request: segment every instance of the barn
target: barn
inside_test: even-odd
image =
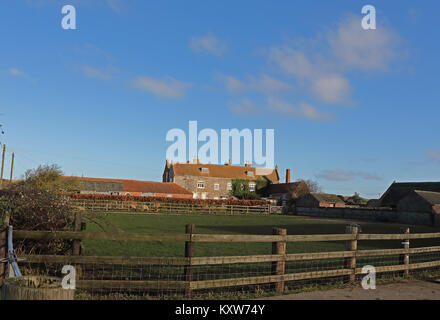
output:
[[[315,208],[323,207],[327,208],[336,207],[341,208],[345,207],[345,203],[342,197],[333,194],[315,193],[310,193],[299,197],[296,201],[296,207]]]
[[[70,179],[78,181],[78,192],[82,194],[98,194],[115,195],[138,196],[161,197],[186,198],[189,199],[193,198],[193,193],[174,183],[170,183],[134,180],[116,179],[108,179],[84,177],[65,177],[66,179]]]
[[[435,192],[414,190],[401,199],[397,204],[397,210],[405,212],[422,212],[440,214],[440,192]]]
[[[405,197],[411,193],[416,190],[420,191],[433,192],[440,192],[440,182],[414,182],[400,183],[394,182],[382,196],[380,199],[380,207],[386,207],[397,208],[398,202]]]

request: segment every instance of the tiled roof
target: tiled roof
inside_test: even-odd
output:
[[[172,165],[175,176],[191,176],[210,177],[221,178],[240,179],[253,180],[259,177],[265,177],[271,181],[277,183],[279,179],[276,169],[263,169],[253,167],[225,165],[204,164],[182,163],[175,163]],[[207,168],[208,172],[206,173],[202,172],[201,168]],[[247,174],[247,172],[251,172],[254,174],[252,176]]]
[[[103,179],[99,178],[79,177],[65,177],[65,178],[77,180],[81,181],[83,183],[82,188],[87,191],[100,191],[100,190],[109,192],[114,191],[135,192],[152,193],[175,194],[193,194],[191,192],[178,185],[174,183],[157,182],[147,181],[128,180],[122,179]],[[95,188],[92,190],[88,189],[84,189],[84,187],[91,188],[89,187]]]

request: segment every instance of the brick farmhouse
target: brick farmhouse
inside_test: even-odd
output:
[[[260,178],[265,179],[274,184],[279,184],[279,179],[278,168],[273,169],[259,168],[255,168],[248,164],[244,166],[233,166],[228,163],[223,165],[205,164],[200,164],[197,160],[193,163],[172,163],[167,160],[163,174],[163,182],[171,183],[172,182],[192,192],[194,198],[205,199],[226,199],[231,198],[230,192],[232,189],[232,181],[236,179],[245,180],[249,180],[249,186],[251,191],[255,191],[256,183],[252,182]]]

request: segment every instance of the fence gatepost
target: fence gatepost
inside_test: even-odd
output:
[[[399,264],[404,265],[405,265],[405,268],[402,275],[406,278],[409,277],[409,255],[410,254],[406,253],[399,256]],[[409,250],[410,246],[410,240],[408,239],[404,239],[401,244],[401,248],[407,250]],[[405,228],[403,232],[405,235],[409,235],[410,233],[410,228]]]
[[[286,241],[272,242],[272,255],[286,255]],[[272,263],[272,275],[285,275],[285,259],[280,260],[282,261],[277,261]],[[280,228],[273,228],[273,235],[287,236],[287,230]],[[276,282],[276,292],[283,293],[285,288],[285,283],[282,279],[281,281]]]
[[[351,268],[352,272],[349,276],[349,280],[351,284],[352,283],[355,282],[356,278],[356,262],[357,240],[357,236],[359,232],[359,229],[357,225],[351,225],[346,227],[346,234],[350,234],[354,235],[354,240],[350,240],[346,241],[346,251],[353,251],[354,255],[351,257],[345,258],[345,268],[350,270]]]
[[[185,242],[185,257],[188,258],[188,263],[185,267],[184,269],[185,277],[185,281],[187,282],[187,286],[185,294],[186,298],[191,298],[192,296],[191,282],[193,281],[193,275],[192,258],[194,255],[194,248],[193,235],[195,232],[195,225],[193,224],[190,224],[186,225],[186,231],[185,233],[190,235],[190,240]]]

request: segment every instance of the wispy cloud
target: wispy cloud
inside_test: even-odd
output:
[[[156,79],[150,77],[144,76],[140,76],[135,79],[133,83],[134,87],[161,97],[176,99],[184,97],[186,93],[186,90],[192,85],[189,83],[183,82],[176,80],[170,76],[166,80]]]
[[[330,170],[324,170],[315,175],[317,178],[321,178],[330,181],[348,181],[353,180],[357,178],[360,178],[366,180],[374,180],[379,181],[383,180],[379,176],[362,171],[349,171],[341,169],[334,169]]]
[[[322,112],[313,106],[309,104],[302,102],[296,106],[287,102],[274,98],[270,97],[268,100],[268,109],[284,117],[291,118],[303,118],[314,121],[329,121],[335,119],[335,115],[330,113]]]
[[[238,115],[257,116],[262,112],[262,108],[254,104],[250,99],[246,98],[244,98],[237,102],[229,103],[228,106],[229,110],[234,114]]]
[[[303,45],[297,45],[293,47],[288,45],[271,47],[268,51],[268,58],[283,72],[293,77],[296,83],[306,88],[313,98],[327,104],[333,104],[352,105],[351,97],[352,87],[347,74],[349,70],[357,70],[365,72],[383,71],[389,68],[390,64],[398,55],[397,50],[400,40],[399,36],[389,28],[382,26],[375,30],[363,30],[358,17],[350,16],[340,21],[335,30],[328,31],[325,35],[303,41],[297,41]],[[303,44],[304,42],[316,44],[311,46]]]
[[[247,81],[242,81],[234,77],[230,76],[221,76],[224,82],[227,89],[230,93],[255,92],[260,92],[269,94],[272,93],[287,91],[294,89],[292,86],[282,81],[276,79],[266,74],[263,74],[258,77],[249,76]]]
[[[273,116],[285,118],[301,118],[313,121],[331,121],[337,117],[333,114],[320,111],[312,105],[302,102],[296,105],[278,99],[273,97],[269,97],[266,105],[257,105],[247,98],[243,98],[237,102],[229,103],[228,108],[233,114],[240,115],[244,115],[256,117],[273,117]]]
[[[90,78],[94,78],[104,80],[111,80],[112,78],[112,76],[108,73],[106,73],[98,69],[87,66],[83,66],[82,69],[83,74],[88,77]]]
[[[428,156],[430,159],[440,163],[440,152],[438,152],[434,150],[428,150]]]
[[[388,68],[389,64],[397,55],[397,46],[400,41],[399,36],[392,30],[382,25],[375,30],[363,30],[360,25],[358,16],[350,16],[340,23],[336,31],[330,32],[327,39],[330,45],[333,54],[337,59],[338,64],[347,67],[367,71],[383,70]]]
[[[33,79],[27,74],[21,70],[14,68],[10,68],[9,70],[9,74],[16,77],[22,77],[30,81],[33,81]]]
[[[190,47],[194,52],[211,54],[217,56],[222,56],[226,52],[227,48],[226,44],[225,44],[219,39],[210,33],[206,35],[198,37],[192,37],[190,41]]]

